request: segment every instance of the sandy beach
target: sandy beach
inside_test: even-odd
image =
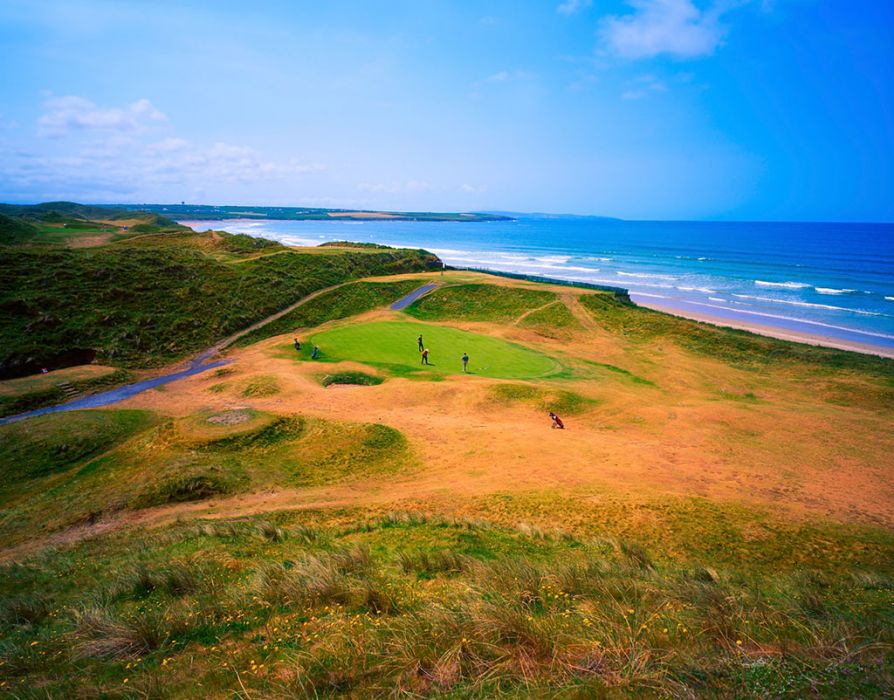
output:
[[[640,306],[682,317],[719,326],[744,330],[779,339],[880,356],[894,359],[894,348],[887,348],[882,346],[809,333],[762,324],[747,322],[737,319],[732,319],[721,316],[696,312],[674,306],[639,299],[635,302]]]

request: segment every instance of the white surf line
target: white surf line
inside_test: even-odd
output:
[[[780,315],[766,313],[699,302],[686,300],[682,300],[651,294],[642,294],[634,291],[633,295],[651,297],[665,299],[669,301],[678,301],[683,303],[707,307],[713,309],[719,309],[733,312],[739,314],[746,314],[813,325],[821,327],[844,331],[857,334],[877,337],[892,340],[894,340],[894,336],[886,334],[857,330],[852,328]],[[717,317],[721,320],[727,320],[722,317]],[[798,332],[791,329],[787,329],[793,332]],[[672,303],[667,306],[672,307]],[[737,319],[729,319],[734,321]]]

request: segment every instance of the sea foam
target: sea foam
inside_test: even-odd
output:
[[[852,289],[838,289],[834,288],[814,287],[815,291],[820,294],[827,295],[843,295],[856,293],[856,290]]]
[[[615,272],[619,276],[632,278],[653,279],[675,280],[676,276],[659,274],[641,273],[635,273],[620,271]]]
[[[791,300],[777,299],[769,297],[763,297],[751,295],[737,294],[732,295],[738,298],[747,299],[758,301],[802,307],[807,308],[815,308],[829,310],[846,312],[870,316],[879,316],[884,315],[877,312],[830,305]]]
[[[804,283],[790,281],[784,282],[773,282],[761,280],[755,280],[754,284],[761,287],[773,288],[796,289],[801,289],[810,287],[811,285]]]

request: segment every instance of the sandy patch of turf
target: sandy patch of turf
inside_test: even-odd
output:
[[[319,346],[321,353],[318,362],[336,362],[350,360],[383,368],[398,374],[410,372],[425,372],[433,374],[456,374],[462,372],[461,356],[465,352],[470,356],[469,373],[484,376],[500,378],[530,378],[546,376],[558,372],[561,368],[557,361],[538,352],[500,339],[448,327],[406,322],[375,322],[363,324],[343,326],[315,334],[298,356],[303,360],[309,359],[313,344]],[[422,365],[416,339],[421,333],[426,347],[430,349],[429,366]]]

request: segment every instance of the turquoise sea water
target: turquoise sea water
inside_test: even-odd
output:
[[[237,220],[185,222],[198,230],[214,229],[246,233],[298,245],[316,244],[332,240],[350,240],[429,249],[451,265],[522,273],[628,288],[633,299],[695,312],[894,349],[894,224],[791,223],[635,222],[579,218],[521,218],[515,221],[478,223]]]

